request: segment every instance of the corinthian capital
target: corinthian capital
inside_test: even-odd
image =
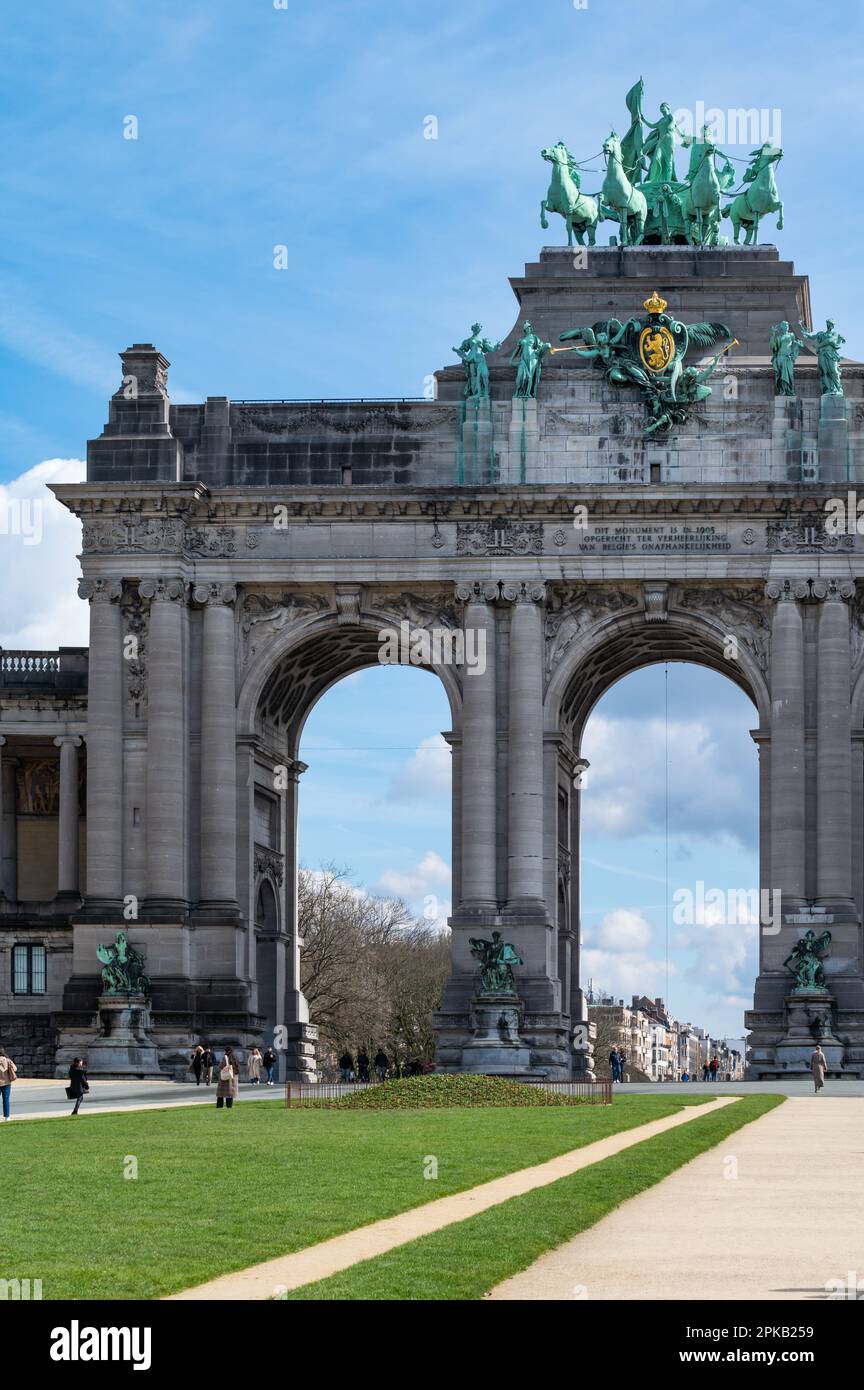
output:
[[[484,581],[477,580],[466,582],[458,582],[455,587],[455,600],[460,603],[482,602],[489,603],[495,602],[499,597],[499,583],[492,581]]]
[[[814,581],[812,587],[812,597],[819,601],[847,602],[855,597],[856,587],[854,581],[833,577]]]
[[[546,586],[542,581],[530,580],[524,580],[505,583],[502,587],[502,596],[506,602],[538,604],[545,602],[546,594]]]
[[[171,602],[178,603],[185,602],[186,596],[186,585],[184,581],[178,578],[160,578],[146,579],[139,584],[139,593],[142,598],[148,599],[152,602]]]
[[[771,580],[766,584],[765,589],[766,596],[771,600],[777,602],[787,602],[802,601],[810,597],[810,583],[806,581],[795,581],[788,579]]]
[[[123,587],[121,580],[97,578],[95,579],[83,579],[79,581],[78,588],[79,597],[93,603],[102,603],[117,602],[122,595]]]
[[[212,582],[198,584],[194,587],[192,596],[195,603],[202,605],[209,604],[217,604],[232,605],[237,599],[237,586],[233,584],[223,584]]]

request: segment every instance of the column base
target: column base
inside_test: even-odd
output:
[[[502,917],[506,922],[515,921],[521,924],[532,925],[540,923],[547,924],[549,920],[549,916],[545,901],[541,898],[526,897],[508,900],[502,912]]]
[[[64,890],[58,892],[55,896],[52,903],[56,910],[66,912],[78,912],[82,905],[83,901],[79,890]]]
[[[199,902],[190,912],[190,919],[194,922],[216,923],[239,920],[241,915],[239,905],[236,900],[209,900]]]
[[[140,911],[140,917],[149,921],[178,923],[189,919],[190,906],[188,900],[177,898],[149,897],[143,901]]]
[[[100,898],[88,896],[84,898],[81,908],[75,915],[75,921],[83,923],[119,923],[121,927],[128,926],[123,917],[124,902],[122,898]]]

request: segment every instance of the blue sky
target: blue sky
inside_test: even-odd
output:
[[[547,241],[561,241],[560,220],[541,234],[538,209],[549,179],[539,148],[563,137],[581,160],[594,154],[612,125],[625,128],[624,94],[641,72],[646,81],[646,112],[656,116],[659,105],[780,108],[785,157],[777,174],[788,217],[778,243],[812,278],[815,313],[836,313],[853,355],[864,354],[864,306],[858,262],[861,186],[856,155],[860,118],[862,11],[846,2],[816,8],[808,0],[732,1],[716,11],[646,4],[646,0],[591,0],[584,11],[567,0],[437,0],[289,0],[282,11],[269,0],[153,0],[141,7],[120,0],[23,7],[4,20],[2,59],[4,255],[0,272],[0,422],[4,427],[3,478],[39,458],[80,456],[85,438],[99,432],[118,376],[117,352],[133,341],[154,340],[171,361],[174,399],[422,394],[424,377],[453,358],[448,349],[476,316],[501,337],[513,324],[515,306],[507,280]],[[288,246],[288,269],[273,269],[273,246]],[[138,119],[138,140],[123,139],[124,117]],[[424,140],[424,117],[438,119],[438,140]]]
[[[777,178],[786,206],[786,230],[762,229],[810,279],[815,316],[835,315],[851,356],[864,357],[864,291],[859,263],[862,11],[845,0],[818,8],[807,0],[729,0],[719,9],[650,5],[644,0],[545,0],[530,6],[519,0],[289,0],[283,10],[268,0],[66,2],[8,12],[3,25],[0,190],[4,215],[0,283],[0,479],[12,497],[32,497],[46,479],[79,477],[85,439],[100,432],[120,372],[116,354],[133,341],[154,341],[170,360],[173,399],[420,395],[427,375],[453,359],[449,349],[478,317],[495,338],[513,325],[516,307],[508,282],[545,244],[562,242],[560,220],[541,233],[538,209],[549,179],[539,148],[563,138],[581,160],[593,155],[612,126],[625,127],[624,92],[643,74],[647,109],[708,107],[780,109],[784,155]],[[304,857],[348,863],[364,882],[392,889],[401,882],[414,905],[446,894],[450,818],[437,734],[450,720],[436,681],[411,671],[368,672],[328,694],[307,724],[310,768],[304,793]],[[665,837],[656,831],[665,729],[661,670],[637,674],[608,695],[594,717],[600,758],[586,802],[585,942],[597,984],[621,993],[664,990]],[[708,674],[672,668],[674,818],[670,852],[674,869],[718,886],[752,884],[755,812],[748,704],[732,685]],[[42,546],[2,537],[2,644],[44,646],[87,641],[83,607],[74,597],[76,526],[49,509]],[[735,1033],[752,972],[752,945],[706,932],[672,944],[671,996],[680,1014]],[[721,779],[722,794],[694,803],[687,767]],[[636,736],[642,757],[629,776],[618,755]],[[274,246],[287,247],[287,270],[274,269]],[[423,138],[429,116],[437,118],[437,140]],[[131,115],[139,138],[123,139]]]

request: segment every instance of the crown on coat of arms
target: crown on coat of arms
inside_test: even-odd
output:
[[[655,288],[650,298],[643,302],[644,308],[652,315],[663,313],[667,307],[668,302],[660,296]]]

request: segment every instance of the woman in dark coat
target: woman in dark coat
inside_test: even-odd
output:
[[[239,1097],[239,1080],[240,1064],[230,1044],[225,1049],[223,1059],[218,1065],[218,1078],[216,1094],[216,1106],[220,1109],[224,1106],[230,1110],[233,1106],[233,1101]],[[223,1072],[230,1072],[230,1076],[223,1076]]]
[[[89,1087],[84,1060],[83,1058],[74,1058],[69,1070],[69,1086],[66,1091],[70,1098],[74,1098],[75,1104],[71,1115],[77,1115],[84,1095],[89,1091]]]

